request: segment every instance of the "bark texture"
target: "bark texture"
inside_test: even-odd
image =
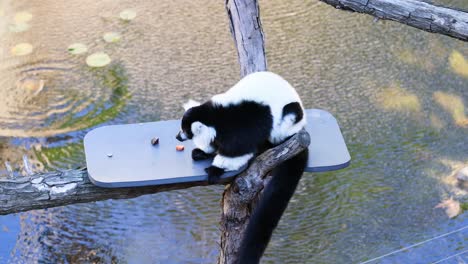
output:
[[[70,204],[81,203],[110,199],[124,199],[136,197],[141,195],[186,188],[194,186],[203,186],[208,184],[205,182],[196,182],[166,185],[129,188],[116,188],[110,189],[97,187],[90,182],[86,169],[79,170],[69,170],[61,172],[57,172],[20,177],[0,178],[0,215],[15,213],[24,211],[54,207]]]
[[[234,182],[225,189],[221,203],[222,212],[220,226],[221,230],[220,253],[218,260],[218,264],[231,264],[235,263],[244,231],[247,226],[250,215],[259,196],[262,190],[268,181],[266,174],[279,164],[297,154],[309,146],[310,141],[309,134],[303,130],[281,145],[269,150],[256,158],[254,163],[244,172],[237,176]],[[267,70],[267,64],[265,54],[265,47],[263,30],[261,24],[259,6],[257,0],[226,0],[226,8],[232,35],[238,52],[238,56],[241,72],[241,77],[254,72]]]
[[[226,0],[225,4],[231,31],[236,47],[238,54],[238,58],[240,66],[241,77],[253,72],[264,71],[267,69],[267,65],[265,53],[264,36],[263,30],[261,24],[259,6],[257,0]]]
[[[319,0],[337,8],[350,11],[369,14],[380,19],[396,21],[429,32],[442,34],[468,42],[468,12],[434,5],[418,0]]]
[[[226,188],[221,203],[222,210],[221,225],[221,239],[220,246],[221,248],[218,263],[223,264],[234,264],[237,257],[238,252],[245,228],[246,228],[257,197],[266,185],[269,179],[265,176],[279,164],[293,157],[308,147],[310,143],[310,135],[303,129],[298,133],[287,141],[280,145],[265,152],[256,158],[254,163],[245,171],[236,177],[234,181]]]

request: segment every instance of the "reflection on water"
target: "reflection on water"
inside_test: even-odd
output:
[[[468,80],[466,73],[468,46],[463,42],[423,32],[391,22],[374,22],[371,17],[339,11],[319,2],[287,1],[262,1],[261,5],[267,43],[267,52],[270,69],[282,75],[297,87],[306,107],[323,108],[333,113],[339,121],[353,158],[352,167],[338,172],[305,175],[266,253],[264,263],[353,263],[365,260],[464,226],[468,224],[466,212],[451,220],[436,205],[451,197],[465,205],[468,201],[467,194],[454,186],[453,172],[468,164],[467,138]],[[35,172],[83,166],[82,138],[89,129],[103,124],[132,123],[177,118],[182,114],[181,103],[190,98],[201,100],[226,89],[238,80],[238,67],[222,1],[132,1],[128,0],[80,1],[18,1],[5,0],[0,3],[0,173],[6,175],[5,161],[12,165],[15,174],[26,173],[22,156],[27,155]],[[0,262],[22,263],[26,262],[65,263],[86,262],[109,263],[213,263],[218,253],[219,198],[223,188],[218,186],[170,192],[121,201],[107,201],[35,211],[0,218]],[[468,249],[465,231],[389,257],[381,263],[412,263],[435,261]],[[109,66],[92,69],[85,64],[86,56],[95,52],[106,52],[113,59]],[[85,43],[89,52],[73,56],[66,49],[73,43]],[[29,43],[33,47],[29,54],[17,56],[10,49],[20,43]],[[119,18],[119,13],[127,8],[136,11],[136,18],[126,22]],[[107,32],[117,32],[121,37],[120,41],[107,43],[102,36]],[[465,1],[435,1],[467,9]],[[29,19],[20,11],[32,14]]]

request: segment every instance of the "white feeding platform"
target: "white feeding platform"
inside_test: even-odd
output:
[[[178,142],[175,137],[180,129],[180,120],[163,121],[135,124],[104,126],[88,132],[84,139],[84,147],[89,178],[96,186],[112,188],[168,184],[186,182],[207,181],[207,176],[204,169],[210,165],[212,160],[192,161],[191,153],[194,146],[192,141]],[[311,141],[309,148],[309,158],[306,172],[321,172],[337,170],[348,166],[351,158],[336,120],[329,112],[318,109],[308,109],[306,112],[308,121],[306,129],[310,135]],[[240,173],[244,168],[238,171],[228,171],[221,178],[230,178]],[[151,140],[155,137],[159,138],[159,144],[151,145]],[[176,151],[177,144],[185,147],[183,151]]]

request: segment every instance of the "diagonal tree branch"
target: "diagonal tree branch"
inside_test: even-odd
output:
[[[418,0],[319,0],[340,9],[368,14],[380,19],[396,21],[425,31],[442,34],[468,42],[468,12],[452,8],[448,8],[431,4]]]

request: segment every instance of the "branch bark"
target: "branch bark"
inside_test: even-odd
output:
[[[269,177],[265,177],[269,172],[279,164],[293,157],[308,147],[310,143],[310,135],[303,129],[287,141],[265,152],[256,158],[254,163],[245,171],[236,177],[234,181],[228,186],[223,194],[223,198],[221,202],[222,209],[221,228],[220,256],[218,260],[218,264],[230,264],[235,263],[244,231],[247,226],[254,204],[264,187],[268,183]]]
[[[12,178],[0,178],[0,215],[8,214],[37,209],[41,209],[66,205],[69,204],[82,203],[110,199],[125,199],[132,198],[143,195],[179,189],[183,189],[195,186],[203,186],[208,184],[205,182],[195,182],[165,185],[143,187],[127,188],[118,188],[110,189],[97,187],[90,182],[86,169],[72,170]]]
[[[223,194],[223,198],[221,204],[222,211],[220,225],[221,229],[220,252],[218,260],[218,264],[235,264],[245,228],[246,228],[256,201],[264,186],[268,183],[268,178],[264,176],[277,165],[286,160],[294,156],[304,149],[307,148],[310,142],[309,134],[304,130],[281,145],[269,150],[257,157],[247,170],[239,175],[232,184],[228,185]],[[265,53],[265,47],[263,30],[261,24],[259,6],[257,0],[226,0],[226,8],[232,36],[238,52],[238,56],[241,72],[241,77],[254,72],[267,70],[267,65]]]
[[[319,0],[340,9],[368,14],[380,19],[396,21],[425,31],[442,34],[468,42],[468,13],[465,11],[433,5],[419,0]]]
[[[263,30],[261,24],[259,6],[257,0],[226,0],[225,6],[229,20],[230,29],[237,49],[241,75],[243,77],[250,73],[261,71],[266,71],[267,65],[265,53],[264,36]]]

